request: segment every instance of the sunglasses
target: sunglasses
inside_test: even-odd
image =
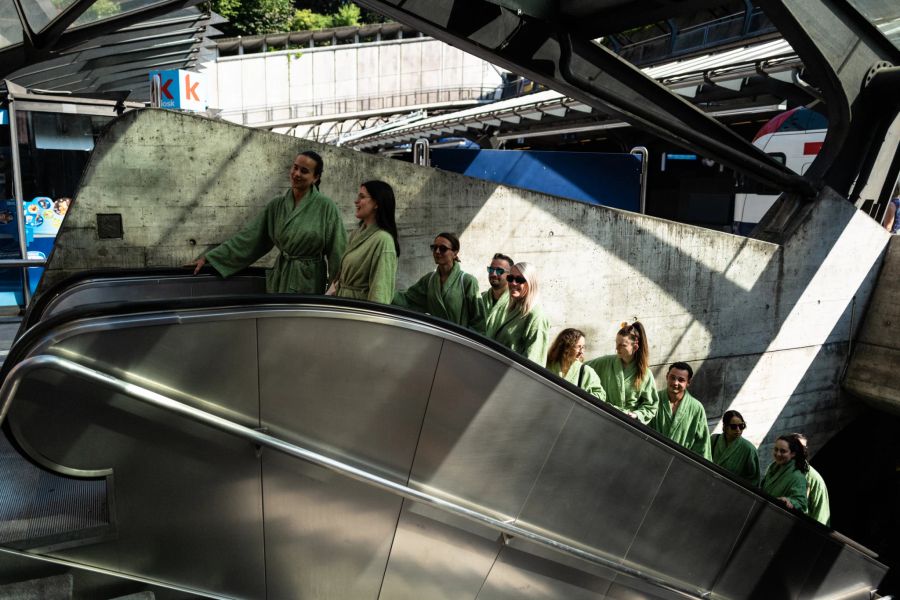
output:
[[[743,430],[747,427],[745,423],[741,423],[739,424],[728,424],[728,428],[732,430]]]
[[[487,267],[487,271],[489,275],[493,275],[502,276],[506,271],[505,269],[501,268]]]
[[[452,248],[446,246],[433,244],[429,246],[431,247],[430,248],[433,253],[436,252],[440,254],[443,254],[447,252],[452,250]]]
[[[521,276],[507,275],[506,279],[510,283],[523,284],[527,283],[527,279],[525,277]]]

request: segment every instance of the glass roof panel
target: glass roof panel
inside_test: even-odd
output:
[[[23,36],[22,27],[12,0],[0,0],[0,49],[9,46],[23,42]]]
[[[64,10],[74,3],[75,0],[21,0],[21,4],[30,27],[33,31],[37,32],[44,28],[47,24]]]
[[[879,29],[894,46],[900,49],[900,3],[896,0],[849,0],[850,4],[854,6],[863,16],[879,28]]]
[[[96,0],[92,6],[69,26],[73,28],[90,24],[136,10],[145,8],[166,2],[168,0]]]

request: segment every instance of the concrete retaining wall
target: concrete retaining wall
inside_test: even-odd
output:
[[[437,231],[454,230],[461,234],[463,266],[487,286],[485,267],[493,253],[499,251],[540,266],[543,303],[556,330],[572,325],[587,331],[589,357],[612,352],[614,335],[622,321],[640,319],[647,327],[659,385],[664,365],[676,360],[691,361],[697,370],[693,391],[705,404],[712,423],[728,408],[738,408],[750,423],[745,435],[760,447],[764,464],[775,436],[787,430],[803,430],[819,448],[853,416],[854,407],[842,399],[837,381],[847,362],[848,344],[869,297],[889,234],[839,197],[824,193],[782,246],[613,209],[597,207],[359,153],[172,112],[149,110],[128,114],[113,125],[95,151],[74,206],[65,223],[50,267],[49,280],[85,268],[183,265],[233,233],[270,198],[288,188],[288,168],[296,152],[312,147],[326,158],[322,189],[340,205],[349,228],[353,226],[352,206],[360,181],[382,178],[396,187],[402,251],[398,284],[405,287],[433,267],[428,246]],[[98,240],[95,213],[122,213],[125,232],[124,240]]]

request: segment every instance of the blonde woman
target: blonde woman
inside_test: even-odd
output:
[[[521,262],[514,265],[507,276],[509,292],[509,301],[506,311],[492,312],[486,326],[486,335],[521,355],[541,365],[545,364],[548,350],[550,325],[538,302],[538,276],[536,268],[528,262]]]
[[[658,395],[653,375],[649,369],[649,344],[643,325],[637,321],[632,324],[623,323],[616,336],[615,354],[600,357],[585,363],[596,371],[607,394],[607,402],[644,424],[648,424],[656,415],[658,408]]]

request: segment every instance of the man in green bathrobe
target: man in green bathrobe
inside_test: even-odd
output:
[[[224,277],[228,277],[251,265],[275,247],[279,250],[274,266],[266,272],[266,291],[273,293],[323,294],[336,274],[338,265],[347,244],[347,234],[336,205],[317,189],[322,170],[321,158],[314,152],[298,154],[291,169],[291,189],[270,201],[263,210],[244,226],[242,230],[195,262],[195,274],[208,262]]]
[[[678,444],[711,461],[710,437],[705,410],[702,404],[687,391],[693,376],[693,370],[689,364],[682,362],[676,362],[669,367],[666,378],[667,385],[665,390],[659,390],[658,395],[660,400],[657,413],[648,425]]]
[[[515,263],[509,256],[501,253],[496,253],[493,257],[490,266],[487,267],[489,287],[481,296],[484,307],[485,314],[489,314],[496,305],[502,301],[508,302],[508,285],[506,277]]]

